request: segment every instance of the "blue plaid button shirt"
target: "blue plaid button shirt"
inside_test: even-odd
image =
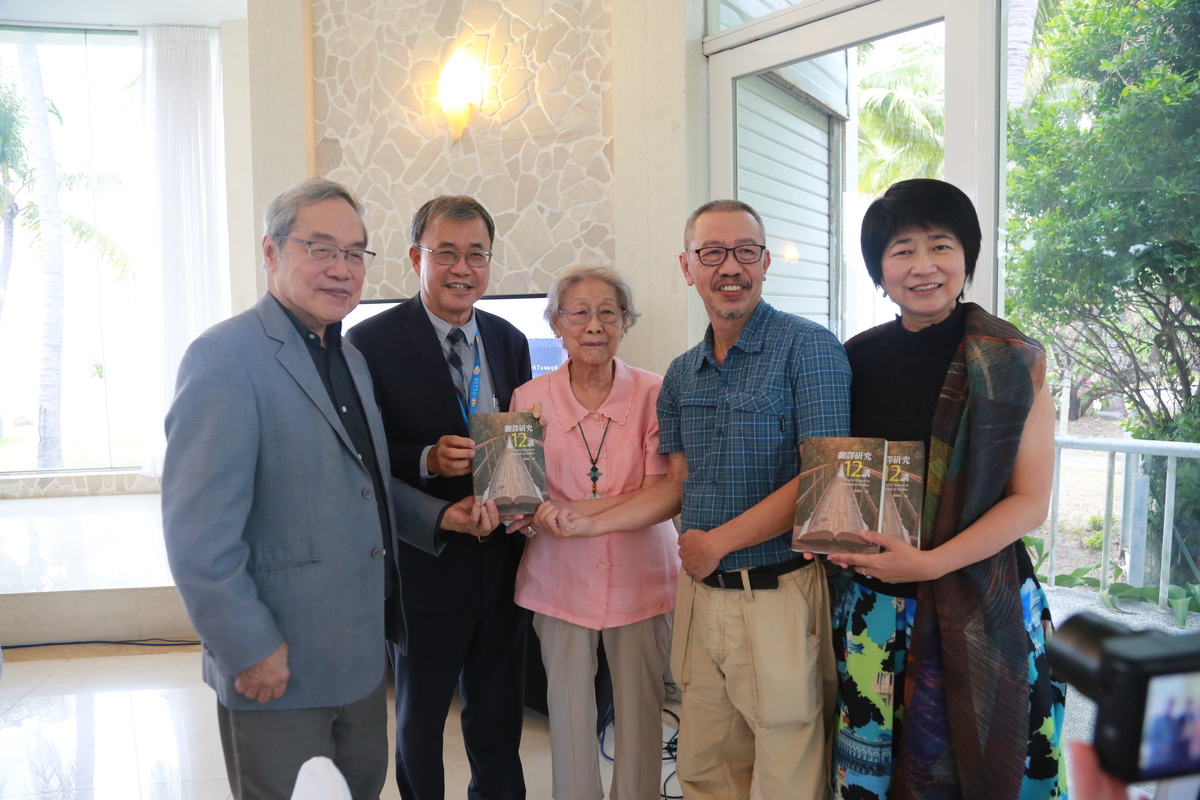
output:
[[[711,327],[702,342],[674,360],[665,376],[657,406],[660,428],[660,453],[685,452],[688,470],[682,501],[682,528],[710,530],[743,513],[799,474],[799,443],[808,436],[845,436],[849,434],[850,370],[843,347],[829,330],[809,320],[779,311],[761,300],[721,366],[714,359]],[[791,532],[726,555],[719,564],[721,571],[772,564],[793,558]]]

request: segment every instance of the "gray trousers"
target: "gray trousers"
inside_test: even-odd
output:
[[[659,615],[633,624],[598,631],[535,612],[532,624],[539,637],[546,674],[552,762],[552,797],[556,800],[601,800],[604,796],[599,767],[594,680],[598,665],[597,644],[602,636],[613,682],[615,738],[612,748],[615,760],[611,795],[612,800],[655,800],[660,796],[662,769],[662,712],[665,690],[663,682],[664,662],[661,643],[669,638],[670,614]]]
[[[230,710],[218,702],[218,721],[228,776],[234,800],[290,800],[301,765],[313,756],[325,756],[332,760],[344,776],[355,800],[377,800],[385,783],[389,759],[387,735],[386,684],[386,679],[366,697],[344,706],[289,710]]]

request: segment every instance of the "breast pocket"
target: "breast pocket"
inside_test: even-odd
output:
[[[680,433],[685,450],[692,453],[706,452],[712,436],[712,430],[716,415],[716,399],[709,393],[691,392],[682,394],[679,401],[680,411]]]
[[[752,448],[757,462],[763,464],[779,464],[788,462],[784,455],[796,450],[791,413],[790,395],[778,390],[767,389],[756,392],[732,392],[726,398],[730,407],[728,435]]]
[[[758,392],[734,392],[726,396],[733,413],[732,420],[736,425],[766,430],[780,437],[786,435],[790,427],[790,410],[789,395],[778,390],[765,390]]]

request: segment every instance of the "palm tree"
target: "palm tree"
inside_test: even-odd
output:
[[[1040,0],[1009,0],[1008,18],[1007,69],[1007,86],[1006,95],[1009,106],[1020,105],[1024,100],[1024,87],[1030,52],[1035,36],[1035,30]]]
[[[0,319],[2,319],[4,306],[13,258],[13,243],[16,218],[20,210],[16,197],[29,182],[30,174],[26,159],[25,144],[23,136],[25,120],[23,102],[12,85],[0,85],[0,217],[3,223],[3,248],[0,252]]]
[[[1010,108],[1027,105],[1030,99],[1046,88],[1045,84],[1049,76],[1045,57],[1038,50],[1049,22],[1060,12],[1060,0],[1009,0],[1007,88],[1006,97]],[[1072,81],[1064,96],[1070,96],[1070,92],[1079,88],[1077,82]]]
[[[63,222],[58,199],[58,179],[49,126],[49,115],[36,44],[21,43],[17,47],[26,100],[31,110],[29,115],[30,147],[34,177],[34,195],[38,208],[38,222],[42,248],[43,293],[42,350],[39,389],[37,468],[61,468],[63,464],[61,434],[61,379],[63,342],[64,264]]]
[[[36,46],[23,45],[17,49],[26,95],[22,100],[15,85],[0,85],[0,218],[3,222],[4,240],[0,258],[0,317],[2,313],[13,261],[14,234],[17,221],[33,234],[35,244],[42,255],[43,289],[42,356],[39,392],[39,426],[38,469],[63,467],[61,436],[61,375],[63,328],[63,277],[64,235],[69,235],[77,246],[87,246],[122,279],[132,274],[129,257],[119,245],[88,221],[60,209],[58,192],[85,188],[97,192],[120,182],[108,173],[97,173],[88,166],[76,171],[63,171],[55,162],[49,127],[49,116],[63,123],[63,117],[53,102],[45,97]],[[26,115],[26,103],[47,113]]]
[[[943,175],[945,118],[944,89],[944,45],[934,41],[919,41],[888,48],[871,42],[858,48],[859,192],[876,196],[897,180],[919,177],[939,178]]]

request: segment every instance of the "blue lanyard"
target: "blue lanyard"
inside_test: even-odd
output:
[[[469,430],[469,423],[468,414],[476,414],[481,383],[481,350],[477,332],[473,341],[475,357],[469,389],[469,408],[460,394],[456,393],[465,423]]]

